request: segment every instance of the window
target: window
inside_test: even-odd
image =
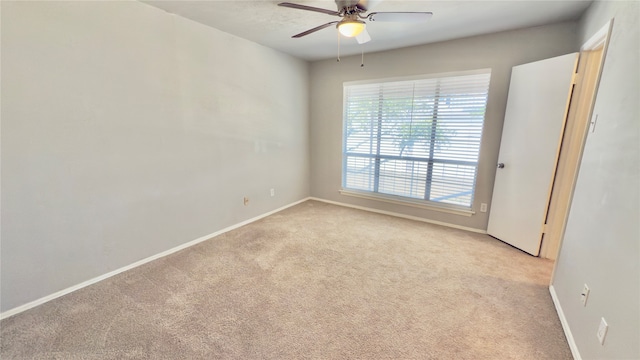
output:
[[[396,80],[373,83],[346,83],[344,89],[344,117],[342,185],[344,189],[370,193],[392,195],[470,209],[472,205],[476,179],[478,159],[490,78],[490,69],[470,72],[422,77],[418,79],[400,81]]]

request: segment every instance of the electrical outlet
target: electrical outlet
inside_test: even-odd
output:
[[[480,212],[484,212],[483,213],[487,212],[487,203],[481,203],[480,210]]]
[[[244,197],[244,205],[247,206],[248,206],[249,202],[249,198],[248,197]]]
[[[608,325],[604,318],[601,318],[601,320],[597,333],[597,337],[601,345],[604,345],[605,338],[608,331]]]
[[[271,188],[270,191],[270,196],[273,197],[275,196],[275,189]]]
[[[586,307],[588,297],[590,292],[590,290],[586,283],[585,285],[584,283],[583,289],[581,295],[581,301],[584,307],[585,305]]]

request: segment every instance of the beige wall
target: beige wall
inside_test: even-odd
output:
[[[1,159],[2,164],[1,237],[1,311],[5,311],[309,196],[308,105],[308,63],[138,2],[2,2]],[[250,197],[250,206],[243,206],[243,196]],[[275,198],[268,193],[275,188]]]
[[[385,52],[365,54],[365,67],[360,69],[360,56],[344,58],[339,63],[334,59],[311,63],[311,123],[310,127],[311,161],[311,196],[343,203],[404,214],[486,231],[489,213],[479,213],[480,203],[490,203],[505,110],[511,70],[513,66],[577,51],[576,22],[558,24],[498,33]],[[491,67],[492,75],[479,163],[477,184],[474,205],[475,215],[469,217],[351,197],[338,194],[341,187],[341,174],[343,82],[350,81],[468,70]]]
[[[553,284],[560,306],[581,357],[585,359],[640,359],[640,111],[639,107],[640,93],[640,3],[633,1],[605,1],[593,3],[579,23],[580,43],[584,43],[612,18],[613,27],[593,111],[597,118],[595,132],[588,134],[564,238],[557,262]],[[595,336],[601,317],[606,319],[610,329],[603,347]],[[591,289],[586,308],[580,301],[581,290],[585,282]]]

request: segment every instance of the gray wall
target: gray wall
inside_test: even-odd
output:
[[[360,69],[360,56],[344,58],[338,64],[335,59],[311,63],[311,139],[311,196],[333,201],[403,214],[483,230],[487,229],[488,213],[479,213],[480,203],[490,204],[512,66],[578,51],[575,22],[498,33],[379,53],[365,54],[365,67]],[[470,217],[346,196],[338,193],[341,186],[341,171],[343,82],[349,81],[468,70],[482,68],[492,68],[492,75],[479,163],[477,185],[474,204],[475,215]]]
[[[640,29],[639,24],[640,2],[613,2],[594,2],[580,22],[580,42],[584,43],[613,17],[614,24],[593,112],[598,118],[595,132],[588,134],[571,208],[566,231],[557,262],[553,283],[560,304],[582,358],[587,359],[640,359],[640,113],[638,103],[640,99]],[[609,330],[604,347],[599,344],[596,334],[601,316],[609,323]],[[580,303],[580,294],[584,283],[588,284],[591,290],[586,308]]]
[[[309,196],[308,103],[308,63],[137,2],[2,2],[2,92],[1,311],[5,311]],[[248,207],[243,206],[243,195],[251,199]],[[274,188],[277,196],[270,198],[269,189]]]

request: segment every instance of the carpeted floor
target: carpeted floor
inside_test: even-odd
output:
[[[552,261],[531,257],[491,237],[312,201],[306,202],[182,251],[111,278],[0,322],[0,358],[5,359],[555,359],[572,359],[548,290]]]

